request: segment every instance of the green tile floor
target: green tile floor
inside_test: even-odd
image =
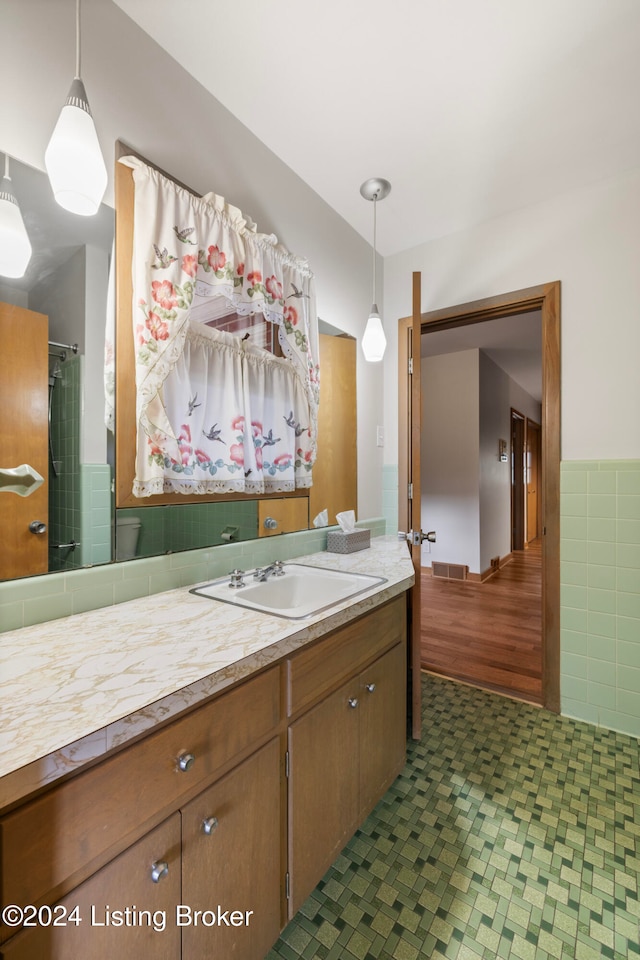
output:
[[[506,960],[585,960],[640,957],[639,932],[640,744],[634,738],[555,715],[529,705],[427,675],[423,680],[423,741],[409,743],[407,766],[269,952],[268,959],[385,960],[502,958]]]

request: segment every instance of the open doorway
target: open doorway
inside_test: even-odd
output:
[[[559,712],[559,488],[560,452],[560,283],[554,282],[481,300],[423,313],[414,306],[413,316],[399,321],[399,428],[400,432],[399,459],[399,514],[401,527],[405,516],[405,480],[410,477],[414,483],[408,485],[410,504],[416,478],[420,487],[420,471],[417,477],[415,463],[421,464],[420,424],[415,415],[420,407],[420,377],[415,378],[416,354],[421,352],[419,344],[426,330],[446,330],[481,324],[494,318],[511,318],[515,321],[523,314],[539,310],[542,323],[541,337],[542,357],[542,401],[538,414],[530,413],[530,420],[540,427],[539,459],[540,484],[531,492],[537,503],[536,527],[539,535],[521,555],[539,559],[540,578],[538,591],[542,641],[541,694],[534,698],[551,710]],[[510,628],[503,625],[494,614],[493,635],[509,636]],[[509,439],[509,409],[505,436],[496,437],[497,452],[501,454]],[[461,608],[459,604],[441,616],[455,619]],[[440,414],[445,423],[448,415],[449,405],[440,403]],[[425,529],[436,525],[430,516],[423,515]],[[423,604],[418,604],[417,611],[418,635]],[[522,609],[521,602],[507,603],[507,608]],[[417,349],[415,343],[416,319],[420,324]],[[407,406],[406,397],[414,394],[414,402]],[[420,527],[420,513],[411,525]],[[411,331],[414,327],[414,346],[411,351]],[[407,362],[407,343],[413,359]],[[507,564],[504,569],[514,571],[514,564]],[[507,526],[509,534],[510,516],[507,508]],[[464,589],[465,584],[459,583],[453,586]],[[477,589],[484,590],[484,584],[477,584]],[[444,541],[438,530],[438,542]]]
[[[527,451],[527,423],[540,422],[542,394],[541,320],[539,310],[515,317],[494,319],[452,330],[423,332],[421,342],[422,419],[421,424],[421,512],[428,526],[437,530],[437,543],[423,545],[421,654],[424,669],[540,703],[542,691],[541,566],[534,558],[536,514],[528,510],[527,481],[534,460]],[[521,556],[531,540],[532,554]]]

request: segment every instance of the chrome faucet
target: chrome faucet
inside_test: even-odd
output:
[[[258,568],[254,571],[253,578],[262,582],[266,581],[271,574],[275,576],[282,576],[286,573],[283,568],[283,562],[278,560],[263,568]]]

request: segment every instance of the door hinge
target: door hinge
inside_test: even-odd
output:
[[[290,876],[288,871],[287,870],[285,877],[285,896],[287,900],[290,898]]]
[[[408,371],[409,375],[413,375],[413,358],[411,357],[412,358],[408,358]]]
[[[413,484],[411,481],[408,485],[408,499],[411,500],[413,499]]]
[[[290,760],[289,751],[287,750],[285,754],[285,775],[288,779],[289,778],[290,770]]]

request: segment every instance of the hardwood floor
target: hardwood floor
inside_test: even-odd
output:
[[[542,703],[541,582],[541,544],[539,539],[532,542],[527,550],[515,552],[512,559],[495,575],[483,583],[447,581],[422,574],[422,605],[421,655],[423,668],[428,671],[537,703]]]

